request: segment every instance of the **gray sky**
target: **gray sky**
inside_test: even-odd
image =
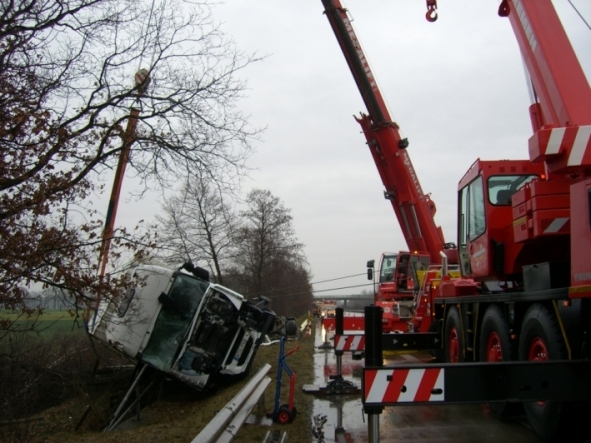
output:
[[[383,198],[383,186],[354,115],[366,110],[319,0],[230,0],[215,9],[214,15],[241,50],[269,56],[241,72],[248,82],[248,97],[239,104],[254,126],[268,126],[249,164],[254,170],[245,184],[244,195],[253,187],[271,190],[292,211],[297,238],[304,243],[314,282],[364,273],[366,260],[379,259],[381,252],[407,249],[390,203]],[[354,19],[353,24],[393,117],[410,143],[409,152],[423,188],[437,204],[436,222],[443,227],[446,241],[456,241],[456,194],[458,181],[476,159],[527,159],[527,141],[531,134],[528,112],[529,100],[520,54],[509,21],[497,17],[498,0],[439,0],[439,20],[433,24],[425,21],[425,0],[342,0]],[[554,0],[581,57],[586,47],[585,69],[591,73],[591,33],[566,0]],[[318,290],[367,284],[363,276],[313,286]],[[587,20],[591,22],[591,1],[571,0]],[[136,214],[132,205],[122,205],[119,215],[124,220]],[[334,292],[355,293],[368,286]]]

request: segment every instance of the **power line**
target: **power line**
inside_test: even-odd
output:
[[[364,275],[366,275],[366,273],[359,273],[361,274],[356,274],[332,279],[315,282],[311,282],[310,284],[318,284],[328,282],[335,281],[348,278],[356,277]]]
[[[332,288],[323,290],[315,291],[308,291],[295,293],[285,294],[281,294],[273,296],[273,299],[302,295],[306,295],[311,294],[314,296],[315,293],[334,291],[338,290],[354,288],[370,286],[373,286],[373,283],[365,283],[367,284],[349,286],[337,288]],[[262,293],[255,294],[258,296],[262,295]],[[256,295],[254,294],[246,294],[249,296]],[[265,291],[268,292],[270,291]]]
[[[282,291],[287,289],[291,289],[305,286],[317,284],[330,282],[344,279],[366,275],[366,273],[360,273],[362,274],[357,274],[335,278],[321,281],[306,283],[280,288],[275,288],[262,291],[255,293],[258,295],[262,295],[275,292],[273,291]],[[315,291],[308,291],[313,293],[316,292],[322,292],[340,289],[338,288],[334,289],[330,289]],[[252,295],[250,292],[247,296]],[[298,294],[303,294],[308,292],[300,293]],[[351,288],[357,286],[350,286]],[[367,286],[365,285],[358,285],[361,286]]]
[[[367,284],[349,286],[337,288],[326,289],[324,290],[312,291],[313,293],[317,293],[324,292],[340,290],[345,289],[355,288],[369,286],[373,286],[373,283],[365,283]]]
[[[590,30],[591,30],[591,26],[590,25],[583,16],[580,12],[575,6],[572,2],[571,0],[567,0],[569,1],[569,3],[575,11]]]

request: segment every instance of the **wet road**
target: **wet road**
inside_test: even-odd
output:
[[[523,417],[509,420],[499,420],[491,416],[490,411],[486,405],[448,405],[444,406],[409,406],[387,407],[380,416],[380,442],[406,442],[421,443],[425,442],[484,443],[519,443],[539,441],[531,430],[527,426]],[[367,417],[362,412],[362,404],[359,396],[342,396],[318,397],[314,400],[314,415],[318,431],[323,433],[325,439],[316,441],[347,443],[367,442]],[[329,375],[336,375],[336,358],[332,349],[317,349],[315,356],[316,385],[326,386],[330,382]],[[363,361],[353,361],[349,353],[345,353],[342,360],[342,376],[361,387],[361,381]],[[429,360],[431,356],[420,354],[386,357],[386,364],[402,364],[417,363]],[[315,339],[317,348],[325,341],[318,322]],[[319,420],[325,416],[327,420],[323,423]]]

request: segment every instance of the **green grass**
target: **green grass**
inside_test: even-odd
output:
[[[17,314],[9,313],[5,311],[0,311],[0,318],[8,319],[14,321],[14,325],[20,330],[27,330],[34,329],[35,333],[45,339],[51,338],[57,333],[84,333],[84,325],[81,318],[75,319],[70,315],[68,311],[62,310],[44,310],[42,315],[38,317],[35,315],[27,319]]]
[[[74,428],[89,403],[85,397],[78,397],[46,411],[42,415],[43,419],[32,424],[33,430],[39,441],[71,443],[159,443],[171,441],[189,442],[209,423],[217,411],[221,410],[238,392],[249,379],[223,387],[213,395],[203,395],[182,385],[173,390],[173,383],[166,382],[155,389],[159,400],[147,406],[141,413],[142,420],[131,429],[118,429],[105,435],[99,431],[110,417],[105,413],[117,406],[118,402],[108,407],[108,398],[93,398],[98,401],[79,431],[75,433]],[[285,348],[286,352],[298,345],[298,351],[287,357],[288,364],[296,376],[295,404],[299,412],[293,423],[285,425],[275,424],[271,426],[255,425],[243,425],[233,443],[261,442],[267,431],[279,430],[288,432],[290,443],[308,443],[313,441],[311,433],[311,418],[313,410],[313,397],[302,392],[302,385],[314,382],[313,356],[314,352],[314,332],[311,337],[303,337],[298,340],[288,342]],[[266,347],[260,346],[250,374],[254,375],[266,362],[272,366],[268,373],[272,380],[264,395],[264,407],[253,412],[260,416],[273,409],[274,404],[276,371],[278,358],[278,344]],[[289,377],[284,373],[281,394],[282,403],[286,403],[289,390]],[[126,391],[129,381],[122,386],[121,395]]]

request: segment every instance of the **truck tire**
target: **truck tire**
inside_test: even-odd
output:
[[[479,361],[493,362],[508,361],[512,360],[513,351],[510,339],[508,325],[504,314],[501,308],[497,305],[490,305],[486,310],[482,320],[479,344]],[[488,404],[493,415],[499,417],[505,417],[518,415],[522,413],[523,409],[521,403],[497,402]]]
[[[558,360],[566,358],[566,352],[564,343],[556,317],[544,306],[540,304],[534,304],[528,308],[523,320],[519,345],[519,360],[526,361],[539,361]],[[555,441],[564,439],[569,430],[573,412],[568,402],[551,401],[541,402],[527,402],[523,403],[528,422],[537,435],[545,441]]]
[[[445,361],[449,363],[456,363],[464,361],[464,339],[461,327],[460,315],[458,310],[455,306],[451,306],[448,311],[445,324],[444,346],[445,356]]]

